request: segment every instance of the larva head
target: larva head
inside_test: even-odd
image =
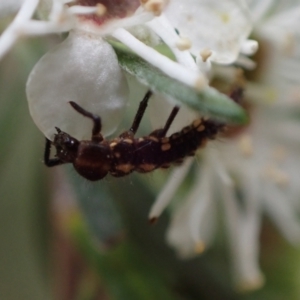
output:
[[[58,128],[56,128],[56,129],[58,133],[56,134],[55,135],[53,143],[56,149],[56,156],[61,160],[64,162],[71,163],[76,159],[77,155],[78,149],[80,142],[68,134],[62,131]]]

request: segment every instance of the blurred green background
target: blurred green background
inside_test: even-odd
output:
[[[197,258],[186,261],[179,260],[172,249],[165,244],[165,233],[169,218],[166,212],[155,226],[150,225],[147,218],[150,207],[167,177],[168,172],[157,171],[151,175],[134,174],[125,178],[108,178],[98,183],[90,183],[78,176],[72,168],[64,166],[48,170],[43,164],[44,137],[36,128],[29,115],[25,94],[25,85],[29,72],[37,61],[57,40],[51,39],[34,39],[19,42],[14,49],[0,64],[0,196],[0,299],[10,300],[25,299],[36,300],[45,299],[116,299],[120,300],[181,299],[300,299],[299,286],[299,250],[288,245],[279,235],[269,222],[265,220],[261,236],[261,265],[266,277],[266,284],[261,290],[245,294],[240,294],[234,290],[231,278],[229,256],[227,252],[226,241],[221,231],[213,247]],[[127,116],[120,128],[121,132],[131,120],[137,105],[137,101],[133,101]],[[140,98],[144,91],[138,91],[134,98]],[[146,120],[143,127],[149,128]]]

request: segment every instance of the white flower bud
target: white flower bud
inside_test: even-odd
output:
[[[44,134],[47,138],[52,139],[55,132],[55,126],[78,139],[88,139],[91,137],[92,125],[92,121],[82,116],[71,107],[68,102],[73,101],[77,103],[85,109],[101,117],[103,130],[101,131],[105,135],[111,134],[115,130],[119,123],[123,114],[128,97],[128,88],[126,80],[120,68],[114,51],[110,45],[99,37],[95,38],[90,34],[78,32],[71,32],[68,38],[63,42],[43,56],[33,69],[29,77],[27,84],[27,95],[31,116],[38,127]]]

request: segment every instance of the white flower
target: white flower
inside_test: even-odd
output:
[[[252,24],[249,10],[242,1],[215,1],[207,0],[201,1],[193,0],[185,1],[184,4],[178,0],[173,0],[167,7],[164,13],[168,21],[179,31],[179,36],[174,36],[174,42],[180,50],[184,45],[182,39],[190,41],[189,51],[196,57],[207,51],[211,51],[210,59],[215,62],[228,64],[234,62],[243,46],[248,43],[247,38],[252,29]],[[162,28],[168,29],[166,20],[162,16],[157,20],[155,20],[156,26],[153,25],[157,32],[162,32]],[[166,40],[170,40],[170,37],[165,36]],[[172,36],[169,29],[168,34]]]
[[[103,122],[106,134],[113,131],[118,122],[114,125],[110,124],[108,119],[119,119],[124,109],[128,95],[116,58],[102,38],[111,36],[119,40],[140,56],[172,77],[198,89],[204,88],[207,84],[206,76],[200,70],[209,71],[210,61],[225,63],[233,62],[242,49],[247,48],[250,52],[255,50],[255,42],[250,41],[251,50],[247,38],[251,30],[252,24],[249,13],[242,0],[226,0],[220,5],[219,1],[204,1],[188,0],[182,4],[177,1],[155,0],[141,1],[135,0],[117,1],[83,0],[74,1],[64,0],[45,0],[41,2],[42,14],[46,21],[33,19],[34,14],[37,10],[38,0],[26,0],[14,20],[0,36],[0,60],[21,37],[47,34],[68,31],[73,32],[66,41],[50,52],[36,65],[28,81],[27,92],[31,114],[41,131],[49,138],[53,136],[55,126],[60,127],[64,130],[70,129],[70,133],[79,138],[88,137],[90,128],[81,125],[81,119],[64,103],[71,100],[98,114],[107,116]],[[178,62],[174,62],[135,37],[131,32],[136,32],[135,28],[145,26],[154,32],[173,50]],[[201,58],[197,67],[192,54]],[[90,98],[87,88],[81,87],[89,81],[94,83],[89,83]],[[106,73],[105,79],[99,84],[100,76]],[[82,41],[85,45],[75,49]],[[87,54],[86,49],[95,49]],[[68,51],[74,56],[67,57]],[[100,63],[101,58],[108,63]],[[112,67],[107,69],[109,61]],[[99,101],[95,99],[98,93]],[[179,29],[179,36],[175,31]],[[104,92],[102,86],[107,87]],[[102,49],[106,50],[101,54]]]
[[[105,134],[111,133],[117,125],[125,108],[128,95],[127,85],[113,49],[104,39],[110,36],[117,39],[147,61],[157,67],[169,76],[197,89],[201,89],[207,85],[207,77],[211,71],[211,63],[229,64],[235,61],[241,53],[248,55],[254,53],[257,48],[257,42],[246,39],[251,31],[252,23],[249,11],[242,0],[209,0],[187,0],[183,2],[175,0],[151,0],[145,1],[131,0],[121,1],[80,0],[76,1],[64,0],[45,0],[40,2],[36,0],[25,0],[11,23],[3,32],[0,38],[0,60],[21,38],[54,33],[69,32],[68,38],[44,55],[34,68],[28,80],[27,93],[31,115],[42,132],[51,140],[56,126],[79,139],[90,138],[91,126],[90,122],[72,110],[66,102],[75,101],[88,110],[101,116]],[[141,37],[141,32],[145,34],[145,27],[152,37],[156,35],[168,45],[176,57],[175,62],[156,51],[152,46],[151,40],[144,41]],[[214,172],[208,171],[209,176],[205,177],[202,173],[201,187],[207,191],[208,199],[213,196],[210,189],[210,178]],[[210,200],[197,206],[196,212],[204,213],[208,209],[213,211]],[[194,213],[187,226],[194,228],[200,222]],[[38,20],[34,17],[38,11],[38,3],[40,5],[42,20]],[[212,235],[210,230],[211,226],[207,226],[206,243]],[[184,166],[186,172],[192,160],[187,160]],[[198,191],[189,197],[193,203]],[[199,250],[203,245],[199,237],[197,245]],[[192,236],[198,236],[195,230]],[[189,240],[189,233],[184,237]],[[193,245],[186,240],[186,245]],[[182,107],[181,114],[186,109]],[[179,176],[184,177],[184,172]],[[212,217],[209,221],[214,222]]]
[[[259,236],[262,217],[265,213],[271,218],[289,242],[300,245],[300,223],[297,218],[300,211],[299,193],[300,195],[299,176],[300,164],[299,141],[300,124],[287,113],[299,108],[299,94],[300,78],[299,74],[300,34],[299,28],[300,12],[300,5],[292,1],[250,1],[256,26],[254,32],[262,47],[262,61],[258,60],[258,73],[256,80],[247,84],[246,97],[250,104],[251,124],[233,136],[214,143],[202,151],[202,157],[196,172],[193,185],[186,198],[175,208],[167,235],[167,240],[178,252],[181,257],[189,257],[195,255],[211,245],[216,227],[216,205],[222,205],[222,213],[225,217],[225,224],[232,256],[234,276],[237,287],[242,290],[256,289],[263,284],[264,278],[259,267]],[[175,170],[159,196],[150,213],[150,218],[157,218],[174,196],[178,187],[188,172],[192,161],[188,160],[185,164]],[[230,77],[234,69],[230,67],[222,68],[223,75]],[[249,61],[240,56],[240,61],[249,66]]]

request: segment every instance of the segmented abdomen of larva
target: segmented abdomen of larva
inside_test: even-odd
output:
[[[184,158],[191,155],[194,155],[197,149],[205,145],[206,141],[210,139],[214,139],[217,133],[218,133],[224,128],[224,124],[210,120],[196,119],[191,125],[184,128],[179,132],[175,133],[168,137],[158,138],[155,134],[136,139],[120,139],[120,138],[113,140],[110,144],[113,155],[112,167],[110,173],[114,176],[123,176],[135,171],[143,173],[150,172],[157,168],[166,168],[175,163],[181,163]]]
[[[194,155],[197,149],[205,145],[206,141],[210,139],[214,139],[216,135],[225,125],[209,120],[203,120],[199,119],[194,121],[191,125],[184,128],[179,132],[175,133],[168,137],[161,138],[156,141],[152,140],[151,136],[143,138],[146,139],[138,143],[135,154],[135,170],[139,172],[147,172],[159,167],[166,168],[174,163],[181,163],[184,158],[191,155]],[[151,142],[148,141],[150,137]]]

